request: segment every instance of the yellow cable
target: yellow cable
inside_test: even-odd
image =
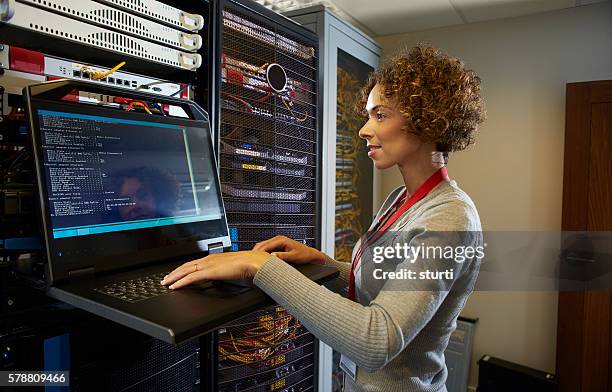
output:
[[[148,107],[144,103],[136,101],[133,101],[132,104],[134,106],[141,106],[145,110],[147,114],[152,114],[152,113]]]
[[[264,64],[259,67],[255,68],[254,72],[259,72],[266,68],[269,64],[270,63],[266,63]]]
[[[281,99],[285,106],[289,111],[296,121],[301,122],[303,122],[307,120],[308,118],[308,114],[304,114],[305,116],[301,119],[299,119],[285,100],[281,98]]]
[[[114,67],[104,72],[99,72],[94,74],[91,78],[93,80],[98,80],[103,79],[107,77],[115,72],[125,65],[127,63],[124,61],[122,61]]]

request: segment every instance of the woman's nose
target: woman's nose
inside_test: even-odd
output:
[[[372,132],[368,129],[367,122],[359,131],[358,136],[362,139],[368,140],[369,139],[373,136]]]

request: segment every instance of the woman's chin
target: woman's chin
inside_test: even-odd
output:
[[[376,169],[380,170],[384,170],[394,166],[394,164],[378,160],[373,160],[374,166]]]

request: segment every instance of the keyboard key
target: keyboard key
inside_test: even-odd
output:
[[[170,291],[169,289],[159,283],[168,272],[161,272],[155,274],[125,281],[111,283],[103,287],[94,289],[95,290],[104,294],[129,302],[135,302],[148,299],[162,295]]]

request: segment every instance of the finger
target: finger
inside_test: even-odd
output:
[[[267,252],[275,250],[286,250],[288,245],[288,239],[285,237],[281,237],[279,236],[259,243],[254,246],[253,251],[263,251]]]
[[[185,276],[168,287],[173,290],[195,283],[201,282],[207,280],[225,280],[240,279],[244,278],[244,268],[237,264],[217,263],[219,264],[209,264],[204,269]]]
[[[261,251],[265,249],[271,241],[273,241],[276,237],[269,239],[256,243],[252,249],[252,250],[257,251]]]
[[[209,280],[206,270],[199,270],[199,271],[191,273],[179,279],[170,285],[168,288],[173,290],[178,289],[182,287],[188,286],[188,285],[201,282],[205,280]]]
[[[164,277],[160,283],[164,285],[170,284],[182,278],[187,275],[197,271],[203,263],[202,259],[186,263],[177,268],[170,273]]]
[[[199,259],[195,260],[193,260],[185,263],[177,267],[169,273],[166,275],[168,276],[176,272],[186,268],[189,267],[193,268],[192,266],[199,261],[201,260]]]
[[[288,243],[288,238],[284,236],[276,236],[267,240],[259,242],[255,246],[252,250],[258,250],[265,251],[264,248],[270,249],[271,246],[277,247],[280,246],[286,246]]]
[[[271,254],[287,262],[294,262],[298,260],[296,251],[292,250],[288,252],[272,252]]]

